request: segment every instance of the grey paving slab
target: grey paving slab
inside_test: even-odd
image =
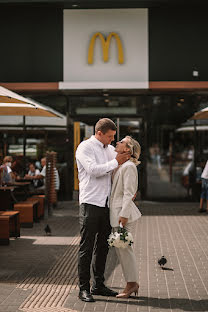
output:
[[[0,312],[17,312],[18,310],[18,305],[1,305],[0,308]]]
[[[136,227],[134,235],[135,242],[134,247],[136,255],[140,282],[139,296],[126,299],[108,298],[95,295],[96,302],[86,304],[78,299],[77,275],[77,254],[79,241],[78,208],[77,202],[62,203],[54,212],[54,216],[35,224],[32,229],[22,229],[20,238],[16,240],[11,240],[9,246],[0,246],[0,311],[50,312],[89,311],[103,312],[114,311],[130,311],[149,312],[170,311],[174,312],[185,311],[208,311],[208,215],[197,214],[198,203],[171,203],[141,202],[140,207],[143,215]],[[121,269],[115,254],[115,250],[110,249],[106,267],[106,284],[116,290],[121,292],[125,284]],[[157,260],[164,254],[167,259],[166,270],[162,270],[158,265]],[[52,230],[52,237],[44,236],[44,227],[48,222]]]

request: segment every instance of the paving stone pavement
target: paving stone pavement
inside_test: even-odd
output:
[[[98,312],[105,311],[124,311],[128,312],[135,311],[144,312],[157,311],[208,311],[208,215],[197,213],[198,203],[170,203],[148,202],[142,201],[139,206],[143,215],[138,222],[134,235],[134,245],[138,266],[140,285],[139,296],[127,299],[108,298],[95,295],[96,303],[84,303],[78,299],[77,272],[77,254],[79,241],[78,208],[77,202],[60,202],[58,207],[54,212],[53,216],[34,224],[32,229],[21,229],[21,237],[10,241],[10,246],[0,246],[0,311],[21,312],[48,312],[93,311]],[[116,290],[121,291],[125,284],[124,279],[113,248],[110,248],[106,268],[106,284]],[[159,267],[157,261],[164,254],[168,261],[164,271]],[[48,223],[52,230],[52,236],[44,236],[44,227]]]

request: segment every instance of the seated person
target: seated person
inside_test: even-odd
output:
[[[29,168],[28,174],[25,175],[26,180],[27,179],[31,179],[33,180],[33,184],[35,188],[36,188],[43,185],[43,181],[42,183],[41,179],[33,179],[34,176],[36,176],[40,175],[40,173],[39,169],[36,169],[34,164],[32,163],[30,163]]]
[[[3,164],[1,165],[2,173],[2,183],[4,184],[8,184],[8,185],[13,183],[15,179],[15,175],[13,173],[11,168],[12,166],[13,158],[10,156],[5,156],[3,160]]]
[[[43,186],[37,188],[40,189],[44,189],[45,187],[46,168],[46,159],[45,157],[41,159],[41,163],[42,167],[43,167],[41,171],[38,175],[34,175],[32,178],[32,179],[37,180],[42,180],[43,184]],[[58,171],[55,167],[54,169],[55,179],[55,190],[58,191],[60,186],[60,181]]]
[[[45,184],[46,170],[46,158],[42,158],[41,160],[42,170],[40,173],[40,175],[44,178],[44,182]],[[54,169],[55,179],[55,190],[58,191],[60,187],[60,181],[58,171],[55,167]]]

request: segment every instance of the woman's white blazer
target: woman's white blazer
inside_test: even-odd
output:
[[[133,162],[129,160],[119,167],[115,174],[113,179],[113,183],[111,191],[110,206],[110,222],[112,227],[115,227],[119,226],[118,220],[120,216],[123,217],[128,218],[128,224],[136,220],[141,217],[141,213],[135,204],[132,199],[137,191],[138,187],[138,175],[136,166]]]

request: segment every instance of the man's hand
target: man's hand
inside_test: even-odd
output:
[[[119,218],[119,225],[121,223],[124,228],[127,222],[128,222],[128,218],[120,217]]]
[[[116,159],[119,165],[121,165],[130,159],[131,155],[129,152],[124,152],[126,153],[117,154]]]
[[[33,179],[33,177],[27,174],[25,174],[24,178],[27,179]]]

